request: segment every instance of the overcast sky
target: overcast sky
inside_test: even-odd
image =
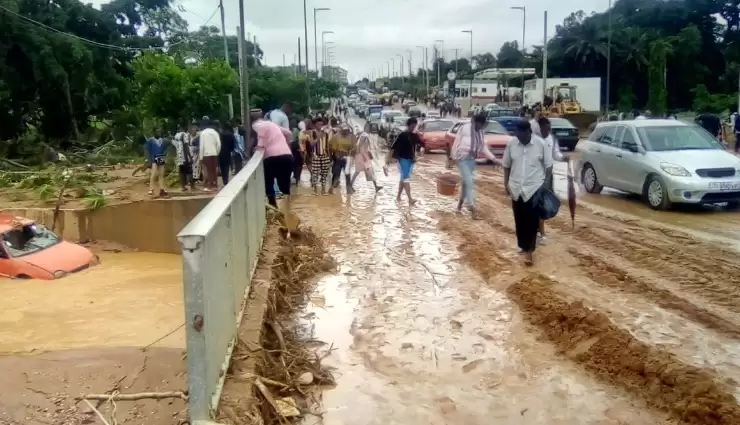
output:
[[[548,36],[552,36],[556,24],[560,24],[569,13],[581,9],[588,13],[607,10],[609,0],[594,0],[587,2],[578,0],[467,0],[435,1],[431,0],[308,0],[309,50],[309,67],[314,68],[313,8],[327,7],[332,10],[318,12],[319,63],[321,59],[321,31],[334,31],[326,36],[326,40],[334,42],[333,63],[347,68],[351,81],[380,72],[387,73],[387,62],[394,57],[397,72],[399,65],[398,54],[404,54],[404,73],[408,72],[408,50],[412,51],[413,68],[419,68],[422,60],[422,45],[431,47],[435,40],[443,39],[445,58],[454,58],[456,48],[460,49],[458,55],[467,57],[470,53],[470,36],[460,31],[473,30],[473,53],[497,52],[504,42],[515,39],[521,42],[522,32],[522,11],[509,9],[513,6],[527,7],[526,26],[526,45],[542,44],[544,36],[544,11],[548,10]],[[287,65],[297,61],[298,37],[304,38],[303,3],[299,0],[246,0],[246,30],[255,35],[264,52],[267,65],[282,65],[284,54]],[[183,15],[193,29],[202,25],[212,16],[218,5],[218,0],[178,0],[186,10]],[[238,23],[238,0],[224,0],[227,32],[234,34]],[[220,15],[216,12],[209,24],[220,25]],[[105,0],[92,0],[93,4],[105,3]]]

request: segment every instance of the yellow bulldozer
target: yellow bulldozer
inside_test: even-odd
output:
[[[549,87],[546,92],[542,107],[542,113],[546,116],[562,117],[567,119],[581,131],[587,130],[591,124],[597,121],[599,115],[589,112],[585,112],[577,99],[577,87],[566,83],[561,83],[560,85]]]

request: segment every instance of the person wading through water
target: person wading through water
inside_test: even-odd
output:
[[[547,174],[551,173],[553,163],[552,152],[540,137],[532,137],[532,130],[528,121],[522,121],[517,124],[515,135],[508,143],[505,149],[503,159],[505,192],[512,198],[512,205],[518,246],[525,258],[525,265],[533,265],[533,254],[536,248],[540,217],[534,205],[534,194],[544,185]]]
[[[421,149],[423,153],[424,144],[417,133],[415,132],[418,122],[416,118],[408,118],[406,130],[400,133],[392,145],[385,163],[389,163],[393,159],[397,159],[400,173],[400,180],[396,200],[400,203],[402,194],[405,191],[411,205],[416,203],[411,194],[410,182],[410,178],[416,158],[416,153],[417,149]]]
[[[541,131],[542,138],[547,148],[551,150],[553,162],[568,162],[568,157],[561,152],[559,144],[556,138],[552,135],[551,128],[551,122],[547,117],[541,116],[538,120],[538,124]],[[545,230],[545,220],[540,220],[539,229],[539,242],[544,245],[547,241]],[[553,173],[551,168],[545,178],[544,187],[550,190],[554,190],[553,185]]]
[[[474,190],[474,173],[476,165],[476,159],[482,154],[495,165],[502,165],[491,152],[485,142],[485,128],[487,124],[487,118],[485,114],[478,114],[473,117],[472,121],[461,126],[457,134],[450,152],[450,159],[456,162],[459,168],[461,180],[461,192],[456,211],[461,212],[464,204],[466,203],[471,212],[474,220],[480,219],[480,215],[475,205]]]
[[[377,184],[373,167],[373,161],[374,159],[372,151],[373,145],[370,136],[367,132],[362,131],[359,136],[357,142],[354,152],[354,161],[355,171],[350,181],[350,185],[353,189],[356,180],[359,175],[364,172],[367,181],[371,181],[373,183],[376,193],[383,188]]]
[[[332,175],[332,181],[329,193],[333,193],[334,189],[338,188],[340,184],[340,176],[344,175],[345,179],[347,194],[353,193],[350,180],[350,175],[348,171],[348,160],[355,144],[352,134],[348,126],[343,126],[338,133],[333,136],[330,140],[330,154],[332,158],[332,165],[331,169]]]
[[[314,122],[314,127],[312,137],[310,143],[308,155],[310,158],[310,177],[311,185],[315,194],[318,194],[318,184],[320,181],[321,187],[321,195],[326,194],[326,184],[328,175],[331,165],[331,159],[329,155],[329,146],[330,130],[324,126],[324,120],[318,117]]]

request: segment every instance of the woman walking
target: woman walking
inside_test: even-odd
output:
[[[293,158],[288,141],[292,135],[291,131],[263,118],[260,110],[253,111],[252,120],[252,126],[257,136],[257,149],[264,152],[263,166],[264,170],[266,194],[270,205],[277,208],[275,189],[275,181],[281,193],[286,196],[288,205],[290,201],[291,181],[291,176],[293,169]],[[290,206],[285,206],[288,211]]]
[[[329,153],[329,148],[330,130],[324,126],[324,122],[321,118],[317,118],[314,123],[313,137],[309,149],[311,172],[311,185],[315,194],[318,194],[318,184],[320,181],[321,187],[321,195],[326,194],[326,184],[331,164],[331,159]]]
[[[374,158],[372,152],[373,148],[369,133],[363,131],[360,134],[355,148],[354,161],[355,171],[351,179],[349,186],[353,188],[355,181],[360,174],[360,173],[364,173],[367,181],[371,181],[373,183],[376,193],[383,188],[377,184],[373,167],[373,162]]]
[[[450,159],[456,162],[459,169],[461,181],[461,192],[456,211],[461,212],[464,204],[466,203],[472,214],[473,219],[480,219],[480,215],[475,205],[474,192],[474,173],[476,164],[476,160],[481,154],[491,161],[496,165],[501,164],[491,152],[485,142],[485,137],[484,133],[487,122],[487,118],[484,114],[479,114],[474,116],[470,123],[464,124],[460,129],[457,134],[450,153]]]

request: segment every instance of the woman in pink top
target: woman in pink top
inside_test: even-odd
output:
[[[252,112],[252,127],[257,136],[257,149],[263,150],[264,154],[263,166],[264,170],[266,195],[271,206],[277,207],[274,184],[276,180],[278,188],[282,194],[289,196],[291,187],[291,177],[293,169],[293,158],[289,143],[293,133],[270,121],[262,119],[262,112],[258,110]]]

